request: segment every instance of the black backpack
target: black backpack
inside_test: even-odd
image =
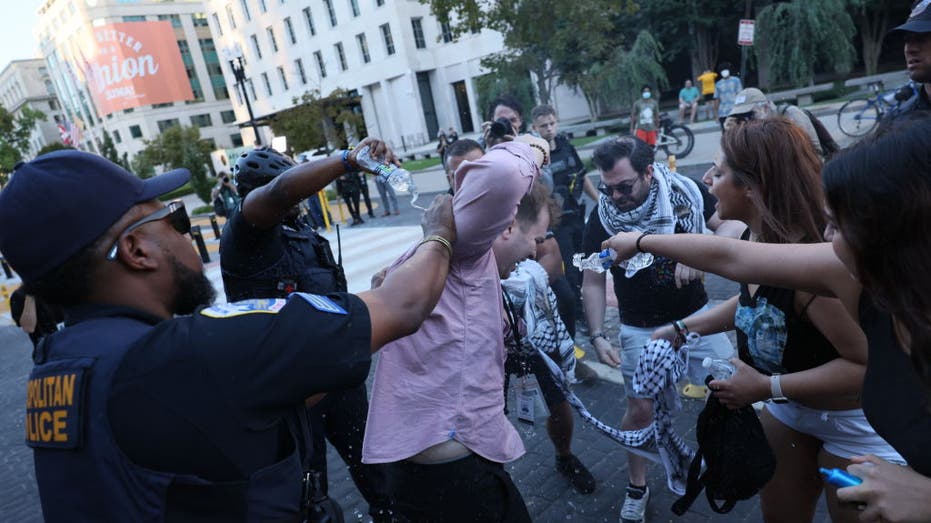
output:
[[[698,418],[696,432],[699,447],[689,469],[686,493],[673,504],[672,511],[680,516],[686,512],[704,488],[710,506],[716,513],[723,514],[733,509],[737,501],[752,498],[770,480],[775,471],[776,459],[769,445],[757,414],[750,405],[734,410],[727,409],[712,393]],[[703,459],[706,466],[705,472],[700,473]]]
[[[837,152],[841,149],[828,130],[813,113],[806,109],[798,108],[804,112],[809,119],[817,135],[824,159],[828,160]],[[784,115],[790,105],[783,105],[778,108],[779,115]]]

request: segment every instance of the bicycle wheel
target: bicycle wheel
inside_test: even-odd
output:
[[[694,136],[691,130],[682,125],[672,125],[667,128],[664,133],[666,139],[664,144],[661,146],[667,156],[671,155],[675,155],[677,159],[685,158],[692,150],[694,145]]]
[[[852,137],[859,137],[867,134],[873,130],[878,124],[881,115],[875,103],[870,99],[856,99],[847,102],[842,106],[838,112],[838,126],[843,133]]]

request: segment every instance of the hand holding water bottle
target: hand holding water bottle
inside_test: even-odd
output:
[[[718,399],[728,408],[735,409],[760,401],[769,399],[771,395],[770,379],[736,357],[729,360],[735,369],[734,373],[728,380],[714,379],[708,385]]]
[[[398,161],[386,144],[377,140],[369,143],[367,138],[355,149],[349,154],[349,161],[361,168],[373,174],[380,180],[387,183],[395,190],[399,192],[409,192],[411,196],[411,206],[425,211],[427,209],[416,204],[419,194],[410,172],[400,167]]]
[[[380,174],[374,170],[379,165],[392,165],[399,166],[400,162],[391,149],[385,142],[377,138],[367,137],[360,142],[353,150],[349,151],[348,160],[351,164],[361,169],[376,175]],[[362,154],[364,158],[360,160],[359,155]]]

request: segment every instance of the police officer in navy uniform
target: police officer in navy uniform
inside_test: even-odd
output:
[[[931,110],[931,0],[921,0],[913,3],[909,17],[905,23],[894,28],[889,33],[902,33],[905,41],[904,50],[907,71],[910,79],[909,84],[901,89],[896,94],[896,99],[901,102],[884,117],[882,128],[890,125],[896,120],[917,112],[921,112]]]
[[[295,293],[288,299],[254,300],[204,308],[215,294],[188,236],[190,223],[182,202],[164,205],[156,198],[184,184],[191,174],[180,169],[143,181],[103,157],[71,150],[50,153],[18,166],[0,197],[0,223],[17,225],[0,229],[0,251],[22,278],[27,292],[66,309],[66,327],[42,340],[27,386],[26,439],[34,451],[36,475],[45,521],[300,521],[305,500],[299,450],[303,433],[295,421],[307,399],[321,393],[357,386],[367,378],[371,353],[389,341],[414,333],[435,305],[443,289],[454,235],[450,198],[439,196],[422,221],[427,236],[401,270],[393,272],[378,289],[356,295]],[[344,169],[336,157],[314,175],[295,184],[322,188]],[[374,147],[389,159],[394,157],[379,141]],[[295,188],[285,179],[283,194]]]
[[[323,163],[303,164],[298,170],[290,158],[271,148],[260,148],[241,154],[232,169],[243,199],[240,210],[229,219],[220,240],[221,267],[227,301],[261,298],[284,298],[296,291],[323,294],[347,291],[343,269],[335,261],[328,241],[316,232],[294,203],[294,198],[302,200],[314,194],[299,192],[282,199],[278,191],[286,179],[315,177],[318,170],[327,168]],[[326,440],[330,441],[347,465],[357,487],[370,506],[369,513],[378,520],[389,516],[387,496],[383,489],[385,482],[381,466],[361,464],[361,453],[368,403],[365,384],[333,393],[308,410],[313,446],[310,467],[316,480],[314,498],[323,501],[317,509],[321,516],[342,511],[331,498],[326,497]],[[280,175],[282,183],[273,183]],[[372,141],[367,139],[360,146]]]

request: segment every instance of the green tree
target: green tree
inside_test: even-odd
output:
[[[36,154],[36,156],[40,156],[44,154],[59,150],[73,149],[75,148],[64,144],[60,142],[53,142],[42,147]]]
[[[861,42],[861,53],[863,58],[866,75],[877,74],[879,58],[882,48],[882,43],[890,24],[890,20],[904,19],[903,15],[908,12],[911,0],[848,0],[849,8],[853,14],[853,18],[859,30]]]
[[[351,138],[360,140],[364,131],[364,118],[352,108],[360,103],[358,96],[340,88],[335,90],[325,97],[321,97],[319,90],[306,91],[301,97],[293,99],[294,107],[278,113],[270,123],[275,134],[286,136],[290,148],[295,151],[302,151],[324,147],[339,147],[347,145]]]
[[[101,155],[114,163],[120,164],[120,158],[110,134],[104,129],[102,142],[99,144]]]
[[[755,46],[755,52],[760,61],[767,60],[773,84],[786,83],[796,86],[813,83],[815,65],[820,61],[831,65],[836,72],[849,72],[857,55],[851,41],[856,31],[850,15],[846,12],[844,0],[792,0],[787,2],[775,3],[762,9],[757,16],[757,39],[767,43],[764,47]]]
[[[16,116],[0,105],[0,186],[4,185],[16,164],[22,160],[29,148],[29,137],[37,121],[46,121],[46,115],[40,111],[24,106]]]
[[[213,146],[206,140],[201,139],[199,128],[195,127],[174,126],[162,132],[155,140],[145,141],[146,147],[133,159],[137,174],[145,178],[156,165],[166,169],[187,168],[191,174],[191,183],[197,195],[206,203],[210,203],[210,195],[212,184],[207,175],[210,156]]]
[[[527,69],[519,59],[513,61],[511,56],[504,54],[497,54],[482,59],[482,66],[493,72],[475,78],[475,85],[478,101],[479,110],[483,119],[491,117],[487,113],[493,100],[503,95],[514,96],[525,110],[525,119],[529,119],[529,111],[535,104],[534,87]]]

